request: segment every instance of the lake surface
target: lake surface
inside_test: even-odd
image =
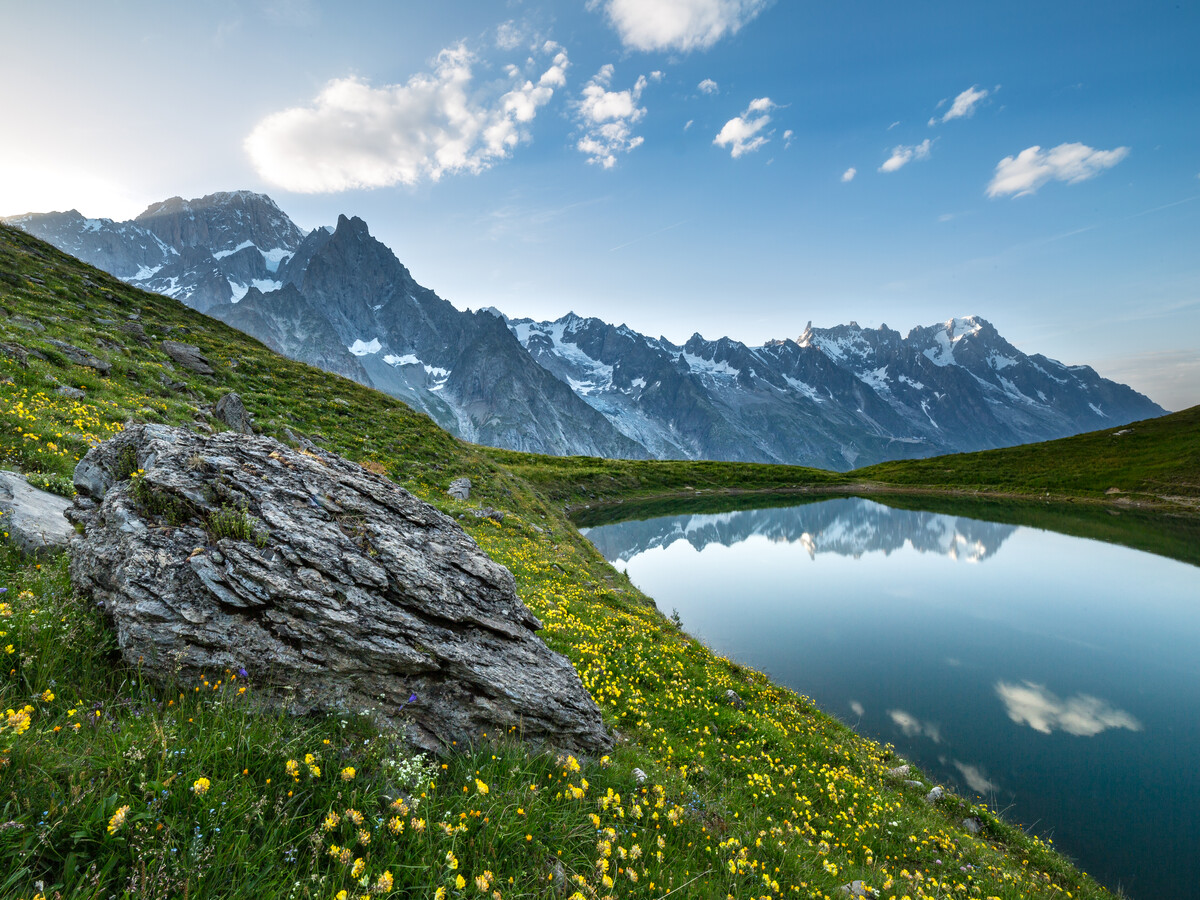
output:
[[[1042,530],[940,514],[895,509],[861,498],[839,498],[795,507],[657,518],[582,529],[590,540],[667,614],[677,609],[685,629],[718,652],[767,673],[872,739],[895,744],[898,754],[919,764],[930,776],[1037,832],[1110,888],[1122,887],[1133,899],[1200,894],[1200,567],[1131,549]]]

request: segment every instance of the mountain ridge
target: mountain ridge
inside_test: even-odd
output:
[[[492,307],[478,313],[462,311],[418,283],[392,250],[374,238],[362,218],[341,215],[336,225],[303,233],[269,197],[249,190],[159,201],[128,222],[84,218],[77,212],[18,215],[8,221],[133,284],[172,297],[260,338],[275,350],[399,397],[460,437],[494,446],[552,454],[774,462],[844,470],[879,462],[1046,440],[1162,414],[1166,411],[1132,389],[1102,378],[1091,369],[1020,352],[982,317],[969,316],[911,329],[907,337],[889,328],[863,329],[857,323],[819,328],[752,347],[728,337],[709,340],[697,333],[680,345],[572,312],[551,322],[509,317]],[[502,322],[506,337],[490,321]]]

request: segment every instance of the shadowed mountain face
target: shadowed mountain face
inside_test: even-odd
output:
[[[648,550],[668,547],[683,539],[698,551],[713,543],[729,547],[755,537],[802,546],[812,556],[825,553],[856,557],[872,552],[892,553],[910,544],[917,552],[945,555],[959,560],[980,561],[993,555],[1017,527],[948,515],[895,509],[861,498],[845,498],[795,507],[664,517],[641,521],[628,521],[581,530],[609,561],[626,561]]]
[[[569,314],[551,323],[508,318],[495,311],[463,312],[416,282],[390,249],[371,236],[365,221],[340,216],[337,225],[303,234],[268,196],[239,191],[156,203],[130,222],[83,218],[77,211],[16,216],[10,222],[139,287],[166,294],[255,336],[277,351],[395,395],[462,438],[506,448],[554,454],[782,462],[844,470],[885,460],[985,449],[1045,440],[1161,415],[1165,411],[1128,387],[1100,378],[1091,368],[1023,354],[976,316],[900,332],[843,325],[753,347],[725,338],[710,342],[697,334],[681,346],[598,320]]]

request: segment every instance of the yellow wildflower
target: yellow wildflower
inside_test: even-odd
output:
[[[123,826],[126,816],[130,808],[129,804],[119,807],[109,821],[107,830],[110,835],[114,834]]]
[[[340,777],[343,782],[348,782],[354,779],[356,775],[356,768],[349,766],[340,771]]]
[[[192,792],[198,796],[201,796],[208,792],[211,786],[211,781],[206,777],[202,776],[193,783],[191,788]]]

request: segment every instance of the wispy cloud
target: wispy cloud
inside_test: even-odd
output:
[[[841,177],[841,181],[844,183],[852,181],[855,177],[857,173],[857,169],[855,167],[851,167],[844,171]]]
[[[697,86],[699,91],[706,94],[714,94],[719,92],[719,86],[717,82],[710,78],[704,78]]]
[[[1119,147],[1112,150],[1097,150],[1080,143],[1063,143],[1047,151],[1036,145],[1023,150],[1016,156],[1005,157],[998,163],[993,177],[986,189],[986,195],[993,198],[1008,195],[1020,196],[1034,193],[1048,181],[1055,180],[1072,184],[1087,180],[1116,165],[1130,153],[1130,147]]]
[[[753,99],[746,109],[738,116],[728,120],[714,139],[714,145],[730,148],[732,158],[737,158],[747,153],[757,150],[768,142],[772,132],[763,132],[771,120],[769,111],[777,106],[768,97]]]
[[[1084,694],[1078,694],[1063,700],[1041,685],[1026,681],[1019,684],[1000,681],[994,687],[1002,701],[1011,720],[1045,734],[1058,730],[1077,736],[1093,736],[1109,729],[1120,728],[1136,731],[1143,730],[1142,724],[1128,712],[1115,708],[1105,700]]]
[[[588,157],[588,163],[611,169],[617,163],[617,154],[629,153],[644,142],[644,138],[633,134],[633,126],[646,115],[647,109],[638,105],[643,91],[650,82],[662,80],[662,73],[656,70],[648,76],[639,76],[631,89],[620,91],[609,91],[614,72],[613,65],[607,64],[585,85],[580,99],[575,105],[578,120],[584,131],[576,144],[577,149]]]
[[[406,82],[376,87],[354,76],[330,81],[309,106],[288,109],[266,116],[251,132],[243,144],[257,172],[267,181],[298,193],[318,193],[434,181],[449,173],[479,173],[505,158],[528,136],[527,128],[538,112],[565,83],[568,53],[556,44],[547,41],[540,53],[551,61],[537,77],[528,77],[514,66],[508,68],[509,89],[488,91],[473,82],[474,55],[463,45],[445,49],[437,57],[433,72],[415,75]]]
[[[980,89],[976,86],[972,86],[956,96],[948,109],[939,119],[936,115],[928,120],[930,126],[960,118],[968,118],[973,115],[979,103],[991,94],[988,89]],[[949,100],[943,100],[938,104],[938,108],[944,106]]]
[[[625,248],[641,241],[658,235],[688,223],[692,219],[685,219],[632,239],[610,248],[609,252],[614,252]]]
[[[737,33],[743,26],[771,4],[772,0],[591,0],[589,8],[602,7],[626,47],[644,51],[669,50],[687,51],[707,49],[725,36]]]
[[[893,149],[890,157],[879,167],[878,171],[886,173],[894,172],[902,168],[910,162],[927,159],[930,155],[932,144],[931,139],[926,139],[920,145],[898,145]]]

